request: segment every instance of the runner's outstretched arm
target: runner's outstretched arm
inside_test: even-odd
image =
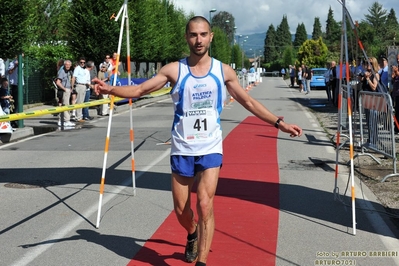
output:
[[[97,78],[95,78],[91,81],[95,83],[94,91],[97,95],[102,94],[109,94],[124,98],[137,98],[150,93],[158,90],[164,87],[169,80],[173,84],[177,77],[178,65],[177,67],[178,62],[173,62],[162,67],[158,74],[144,82],[138,85],[112,86],[104,82]]]
[[[268,110],[268,109],[259,102],[251,97],[241,86],[238,81],[236,75],[235,71],[229,66],[224,64],[223,69],[225,77],[225,81],[227,89],[231,96],[235,99],[250,112],[265,122],[270,124],[275,125],[279,118]],[[278,128],[284,132],[289,133],[291,137],[302,136],[302,130],[299,126],[292,124],[285,123],[283,120],[278,123]]]

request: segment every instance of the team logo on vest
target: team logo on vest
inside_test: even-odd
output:
[[[186,116],[195,116],[206,115],[207,113],[207,111],[205,110],[194,110],[186,112]]]
[[[212,108],[213,106],[213,101],[211,100],[205,100],[207,101],[195,102],[197,103],[192,103],[191,107],[194,109],[199,109]]]
[[[205,91],[203,92],[198,92],[192,93],[192,99],[195,100],[201,100],[210,98],[212,95],[212,91]]]
[[[199,88],[203,88],[207,86],[207,84],[196,84],[196,86],[195,84],[193,88],[195,89]]]

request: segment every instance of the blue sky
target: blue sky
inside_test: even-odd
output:
[[[224,1],[206,0],[170,0],[177,7],[181,7],[188,15],[191,11],[196,15],[202,15],[209,19],[209,10],[214,8],[218,10],[211,15],[217,14],[220,11],[226,11],[232,14],[235,18],[237,29],[236,34],[249,34],[266,32],[271,23],[275,26],[279,25],[284,15],[288,16],[287,17],[291,32],[295,33],[298,24],[303,22],[306,28],[308,34],[311,34],[315,17],[319,17],[324,32],[325,23],[330,5],[333,10],[336,21],[342,21],[342,8],[340,1],[336,0],[323,1],[319,0],[298,1],[294,0],[276,1],[254,0],[228,0]],[[346,6],[354,20],[363,20],[365,14],[369,14],[368,10],[376,0],[346,0]],[[389,12],[390,8],[394,8],[397,17],[399,17],[399,7],[398,0],[380,0],[379,3]]]

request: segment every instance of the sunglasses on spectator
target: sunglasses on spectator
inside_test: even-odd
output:
[[[82,64],[87,63],[85,61],[81,61],[80,64]]]

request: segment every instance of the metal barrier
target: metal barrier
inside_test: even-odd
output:
[[[353,131],[354,141],[355,146],[359,147],[361,146],[360,142],[360,138],[359,111],[359,98],[360,86],[361,84],[357,81],[350,81],[348,85],[342,83],[342,88],[339,94],[341,105],[338,122],[339,124],[340,136],[347,139],[339,145],[338,149],[340,149],[350,141],[349,130],[350,125]],[[352,122],[351,125],[349,124],[348,109],[348,90],[350,90],[352,118]],[[334,137],[337,136],[332,136],[332,142]]]
[[[350,139],[349,134],[349,129],[348,108],[348,86],[343,84],[342,85],[342,86],[339,93],[339,99],[341,107],[340,110],[338,120],[338,126],[340,134],[340,137],[343,137],[347,139],[339,145],[338,149],[340,149],[349,142]],[[337,137],[336,135],[331,138],[333,138]]]
[[[361,153],[356,154],[355,156],[368,156],[372,158],[377,162],[380,163],[378,159],[366,151],[371,150],[382,155],[393,160],[393,173],[385,176],[381,182],[384,182],[388,177],[399,176],[396,169],[396,152],[394,131],[393,110],[392,100],[389,94],[385,93],[361,91],[359,94],[359,114],[360,136]]]
[[[246,74],[242,75],[238,75],[239,82],[243,89],[244,88],[245,90],[245,87],[246,89],[249,83],[248,79],[248,75]]]

